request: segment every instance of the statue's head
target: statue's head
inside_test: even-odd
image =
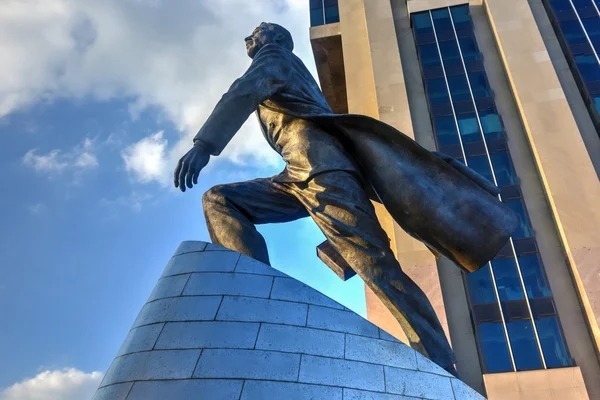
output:
[[[247,53],[250,58],[254,58],[257,52],[265,45],[273,43],[277,44],[291,51],[293,50],[294,44],[290,32],[281,26],[273,23],[267,23],[263,22],[254,30],[252,34],[244,39],[246,43]]]

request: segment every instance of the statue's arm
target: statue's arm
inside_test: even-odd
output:
[[[277,45],[267,45],[258,52],[249,68],[244,75],[235,81],[226,93],[222,97],[211,114],[193,140],[196,145],[202,145],[209,149],[211,155],[219,155],[249,116],[264,101],[287,85],[291,71],[291,60],[286,50]]]

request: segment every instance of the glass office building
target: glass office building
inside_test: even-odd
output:
[[[457,357],[457,368],[463,380],[490,398],[600,398],[600,332],[598,325],[600,310],[600,138],[598,134],[600,102],[600,0],[396,0],[386,1],[354,0],[339,1],[310,0],[311,40],[322,90],[335,111],[366,114],[393,125],[425,147],[452,156],[489,179],[502,190],[498,198],[519,214],[521,224],[511,239],[490,263],[471,275],[460,272],[446,259],[437,260],[396,225],[382,208],[377,214],[389,235],[403,269],[425,290],[446,329]],[[366,289],[368,318],[401,339],[405,339],[397,324],[372,292]]]

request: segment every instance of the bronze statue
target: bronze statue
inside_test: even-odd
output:
[[[440,323],[426,295],[401,269],[391,250],[388,237],[378,222],[371,200],[381,202],[400,226],[435,252],[446,256],[467,271],[473,271],[484,265],[501,249],[517,226],[517,216],[494,196],[498,194],[496,187],[456,160],[429,152],[395,129],[372,118],[356,115],[334,115],[314,79],[301,60],[292,53],[293,41],[290,33],[278,24],[263,23],[245,38],[247,53],[253,61],[246,73],[228,89],[194,139],[194,147],[180,159],[174,174],[174,185],[184,191],[196,184],[200,172],[207,164],[211,155],[218,156],[250,114],[255,111],[266,140],[287,164],[284,171],[274,177],[216,186],[207,191],[202,199],[211,241],[269,264],[269,259],[264,239],[255,228],[255,224],[284,222],[311,216],[326,237],[329,245],[364,281],[379,297],[403,327],[412,347],[456,376],[454,356]]]

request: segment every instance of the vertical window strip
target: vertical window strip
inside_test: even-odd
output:
[[[466,156],[455,109],[447,77],[443,59],[440,47],[436,29],[431,10],[428,11],[431,22],[437,49],[448,94],[454,120],[456,125],[457,133],[465,165],[468,165],[468,161]],[[508,351],[513,371],[517,371],[504,314],[497,287],[496,281],[491,261],[488,264],[493,287],[497,304],[500,314],[504,333],[508,349]],[[478,115],[477,118],[480,128],[483,136],[483,131]],[[448,6],[448,11],[451,17],[450,9]],[[475,110],[477,107],[473,99]],[[494,173],[490,163],[490,169],[492,169],[492,175]],[[494,176],[494,182],[496,181]]]
[[[572,0],[568,0],[582,29],[586,38],[599,65],[600,65],[600,59],[594,45],[591,40],[580,16]],[[598,13],[598,8],[594,5],[597,11]]]
[[[458,46],[461,61],[466,78],[469,90],[480,132],[489,166],[492,176],[494,185],[498,186],[494,168],[490,155],[479,113],[473,92],[469,76],[464,59],[460,42],[458,38],[454,21],[450,7],[448,7],[448,11],[455,39]],[[516,263],[516,268],[526,304],[531,321],[538,350],[544,370],[547,368],[540,341],[530,302],[527,293],[517,255],[512,237],[508,239],[509,241],[513,256]],[[494,274],[492,265],[490,262],[490,269],[495,286]],[[498,199],[502,201],[501,193],[497,195]],[[513,361],[513,367],[515,367],[514,360]],[[511,360],[512,358],[512,349],[511,351]]]

